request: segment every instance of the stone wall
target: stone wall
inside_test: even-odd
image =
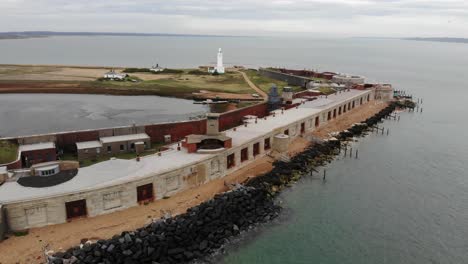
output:
[[[259,72],[260,74],[266,77],[281,81],[285,81],[289,84],[287,85],[299,86],[305,88],[307,84],[312,80],[309,78],[280,72],[266,69],[260,67]]]
[[[148,175],[147,177],[136,180],[128,181],[124,179],[117,183],[113,181],[114,185],[100,188],[73,193],[68,193],[60,196],[8,204],[3,204],[8,212],[10,227],[14,231],[54,224],[65,223],[67,220],[65,203],[79,200],[86,199],[87,216],[91,217],[129,208],[138,205],[137,196],[137,187],[148,184],[153,184],[154,200],[156,200],[171,196],[182,191],[225,176],[243,167],[268,154],[271,150],[265,148],[265,139],[270,139],[270,145],[274,143],[274,137],[288,129],[288,134],[291,140],[301,135],[301,129],[303,125],[305,134],[316,129],[315,118],[320,118],[320,127],[328,122],[327,113],[336,110],[336,117],[340,116],[338,109],[353,102],[355,107],[359,106],[361,97],[363,104],[368,102],[366,96],[373,100],[372,91],[355,97],[317,113],[291,123],[245,143],[226,150],[216,155],[210,156],[203,160],[166,173]],[[227,157],[234,154],[235,166],[227,168]],[[247,158],[241,161],[241,151],[247,148]],[[259,147],[259,154],[253,155],[254,147],[257,143]],[[281,119],[281,113],[274,116],[267,117]],[[233,116],[243,116],[241,110]]]
[[[185,213],[174,217],[162,218],[134,231],[125,231],[107,240],[99,240],[95,243],[85,243],[48,257],[49,263],[137,263],[175,263],[212,262],[203,258],[216,253],[219,248],[230,241],[230,237],[238,235],[242,231],[250,229],[255,224],[269,221],[277,217],[282,207],[274,204],[272,198],[278,195],[280,191],[318,167],[322,166],[333,159],[341,145],[340,141],[347,141],[355,135],[361,135],[367,128],[376,124],[380,120],[393,112],[397,104],[393,103],[373,117],[366,120],[364,124],[357,124],[338,134],[337,139],[314,145],[292,158],[290,162],[276,161],[273,170],[250,180],[246,187],[242,186],[234,190],[217,195],[212,199],[190,209]]]
[[[6,211],[4,207],[1,204],[0,207],[0,242],[4,239],[6,234],[8,230],[7,225]]]
[[[21,159],[19,159],[15,161],[7,164],[4,164],[0,165],[0,167],[6,166],[8,170],[10,170],[21,169],[22,165],[21,163]]]
[[[7,139],[17,141],[19,145],[46,142],[55,142],[57,149],[63,149],[67,151],[75,151],[77,142],[93,141],[97,140],[101,137],[112,136],[141,133],[147,133],[150,137],[152,142],[164,142],[164,135],[171,135],[171,141],[174,142],[181,140],[186,136],[190,134],[206,134],[206,119],[199,119],[201,120],[184,121],[167,123],[153,124],[138,126],[127,126],[111,128],[96,129],[84,130],[80,131],[62,132],[38,135],[16,137]],[[268,114],[267,107],[265,103],[255,105],[224,113],[220,115],[220,130],[228,129],[241,123],[243,116],[250,115],[255,115],[262,117]],[[16,164],[12,164],[9,168],[14,169]]]

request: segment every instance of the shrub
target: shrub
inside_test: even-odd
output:
[[[180,74],[184,72],[183,70],[173,69],[169,69],[167,68],[165,69],[161,72],[159,73],[167,73],[176,74]]]
[[[192,70],[188,72],[188,74],[195,75],[209,75],[210,73],[206,71],[202,71],[197,69],[196,70]]]
[[[122,71],[125,73],[130,73],[145,72],[151,72],[150,69],[146,68],[126,68],[126,69]]]

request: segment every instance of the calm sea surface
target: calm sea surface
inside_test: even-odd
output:
[[[208,110],[205,106],[193,104],[190,100],[152,96],[126,96],[55,94],[0,94],[0,136],[31,135],[41,133],[80,130],[95,128],[99,128],[145,124],[184,120],[202,114]]]
[[[351,39],[225,38],[142,37],[56,37],[52,38],[0,41],[0,63],[58,64],[149,66],[155,63],[170,67],[190,67],[214,62],[217,48],[223,47],[226,63],[253,66],[280,66],[337,71],[364,75],[375,81],[392,83],[396,88],[410,90],[417,98],[423,98],[423,113],[402,113],[400,122],[387,121],[383,126],[390,128],[390,136],[371,135],[358,141],[354,147],[359,149],[359,160],[340,157],[327,167],[327,180],[306,178],[285,192],[280,197],[286,210],[280,222],[265,226],[251,236],[231,246],[226,256],[218,261],[225,263],[433,263],[468,263],[468,142],[466,138],[468,109],[467,105],[468,95],[468,44],[417,42],[397,40]],[[156,107],[140,116],[144,120],[159,113]],[[89,116],[97,111],[85,108]],[[132,104],[125,109],[140,108]],[[8,124],[0,122],[1,130]],[[25,123],[24,130],[31,126]]]

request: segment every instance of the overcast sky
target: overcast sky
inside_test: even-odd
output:
[[[11,31],[47,30],[56,31],[87,31],[202,34],[243,35],[280,35],[289,34],[307,36],[311,35],[350,36],[380,36],[384,37],[425,36],[468,37],[468,0],[226,0],[222,1],[206,0],[74,0],[0,0],[0,32]]]

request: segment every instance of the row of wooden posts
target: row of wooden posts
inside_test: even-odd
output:
[[[385,132],[385,128],[376,126],[377,127],[371,127],[371,131],[373,134],[374,130],[378,135],[379,131],[383,136]],[[417,103],[416,112],[420,112],[421,114],[423,111],[423,107],[419,108],[419,105],[423,103],[423,99],[417,98]],[[392,119],[396,121],[400,121],[400,116],[395,114],[387,116],[387,119]],[[345,145],[343,157],[347,157],[348,155],[348,149]],[[359,152],[356,148],[354,153],[355,159],[359,159]],[[353,148],[351,147],[349,151],[349,157],[352,158],[353,156]],[[327,171],[325,168],[323,171],[323,180],[326,180],[326,175]],[[390,129],[389,128],[387,128],[386,133],[388,137]]]

